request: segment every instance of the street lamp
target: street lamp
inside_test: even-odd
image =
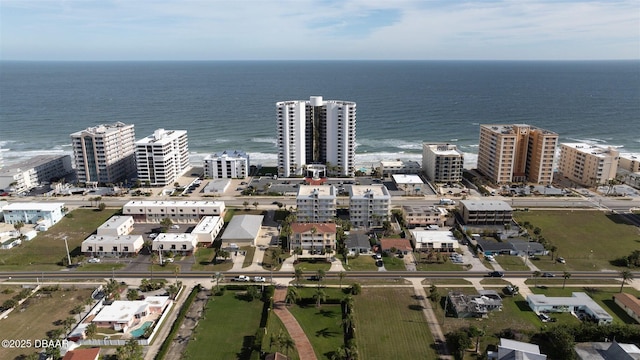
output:
[[[69,267],[71,264],[71,260],[68,246],[67,237],[68,236],[64,236],[63,239],[64,240],[67,254],[68,262]]]

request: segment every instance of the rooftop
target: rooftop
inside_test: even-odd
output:
[[[135,142],[136,145],[161,145],[168,144],[181,137],[187,134],[187,130],[174,130],[156,129],[154,133]]]
[[[0,168],[0,176],[4,175],[8,175],[34,168],[65,157],[69,157],[70,160],[70,155],[40,155]]]
[[[453,235],[452,231],[445,231],[423,230],[410,230],[410,232],[416,241],[416,243],[420,243],[435,242],[439,243],[446,242],[451,242],[458,243],[458,241]]]
[[[291,229],[293,233],[303,233],[311,231],[311,229],[315,228],[318,234],[327,233],[332,233],[330,234],[336,233],[336,229],[337,227],[335,223],[291,223]]]
[[[349,189],[350,197],[361,198],[369,197],[378,198],[390,198],[389,192],[385,186],[380,184],[373,184],[371,185],[351,185]]]
[[[393,174],[392,176],[396,184],[410,184],[408,185],[414,184],[419,185],[424,184],[422,180],[418,175],[408,174]]]
[[[222,240],[231,240],[244,239],[253,240],[258,236],[264,217],[263,215],[235,215],[227,226],[222,236]]]
[[[410,241],[405,238],[380,238],[380,244],[383,251],[391,250],[391,248],[395,248],[401,251],[412,251],[412,247]]]
[[[208,233],[212,232],[215,227],[221,222],[224,220],[221,217],[217,216],[204,216],[200,221],[193,230],[192,233]]]
[[[42,211],[54,211],[60,209],[64,207],[64,203],[40,202],[27,203],[27,202],[18,202],[12,203],[2,208],[3,211],[31,211],[35,210]]]
[[[447,144],[443,143],[435,144],[424,143],[422,148],[429,148],[431,152],[432,152],[438,155],[445,156],[463,156],[462,152],[458,150],[456,144]]]
[[[612,317],[590,297],[585,292],[573,292],[571,297],[548,297],[543,294],[531,294],[527,296],[527,300],[537,306],[547,305],[548,306],[583,306],[589,308],[592,313],[602,319],[611,319]]]
[[[489,201],[479,200],[460,200],[459,203],[463,205],[467,210],[472,211],[512,211],[512,207],[508,203],[504,201],[494,200]]]
[[[336,196],[335,187],[331,185],[299,185],[297,197],[299,198],[304,197],[313,197],[329,199],[334,199]]]
[[[131,216],[121,216],[115,215],[108,219],[108,220],[98,227],[98,233],[101,230],[117,228],[124,224],[128,222],[133,222],[133,217]]]
[[[582,143],[563,143],[559,145],[577,150],[579,152],[584,154],[593,155],[600,158],[604,158],[614,156],[618,156],[619,152],[615,148],[608,146],[606,147],[592,144]]]

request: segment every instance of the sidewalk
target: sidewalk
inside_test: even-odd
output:
[[[438,347],[439,359],[453,359],[446,345],[446,340],[432,306],[424,289],[424,285],[422,283],[423,278],[407,278],[412,284],[416,297],[419,301],[423,309],[423,313],[429,328],[436,344],[441,344]]]
[[[300,360],[316,360],[317,358],[312,346],[309,341],[308,338],[293,315],[289,311],[284,301],[287,293],[287,287],[276,288],[274,296],[274,312],[281,320],[294,342],[299,355]]]

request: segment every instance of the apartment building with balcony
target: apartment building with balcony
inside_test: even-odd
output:
[[[583,143],[562,143],[560,146],[560,155],[558,165],[558,169],[559,175],[566,177],[573,182],[585,186],[596,186],[600,184],[605,184],[610,180],[615,178],[618,166],[619,151],[612,147],[605,147]]]
[[[296,199],[297,211],[296,213],[298,222],[311,222],[316,223],[333,222],[336,216],[336,207],[337,199],[335,186],[330,185],[302,185],[298,188],[298,192]]]
[[[73,173],[72,161],[70,155],[41,155],[8,166],[0,169],[0,189],[9,190],[16,193],[26,192],[42,184],[58,180]]]
[[[503,201],[491,200],[460,200],[458,206],[459,213],[464,224],[486,225],[509,224],[512,222],[513,210],[509,204]]]
[[[352,185],[349,189],[349,214],[352,225],[358,227],[364,227],[381,226],[384,221],[389,219],[391,204],[391,197],[389,191],[384,185],[378,184],[370,185]]]
[[[174,130],[156,129],[153,134],[139,140],[135,142],[137,169],[137,179],[143,183],[148,183],[153,186],[163,186],[173,184],[176,180],[190,169],[187,131],[183,130]]]
[[[216,179],[225,178],[235,178],[244,179],[249,175],[250,163],[248,154],[244,152],[235,150],[228,150],[221,153],[216,153],[208,155],[203,159],[204,171],[204,176],[210,178]]]
[[[320,251],[325,250],[335,250],[336,242],[336,223],[291,223],[291,233],[289,237],[291,251],[292,250],[299,248],[303,250]]]
[[[133,178],[136,172],[135,155],[135,133],[133,124],[125,124],[121,122],[110,124],[103,124],[70,134],[72,145],[77,176],[79,182],[89,183],[114,184]]]
[[[342,100],[325,100],[320,96],[312,96],[308,101],[300,100],[276,102],[277,119],[278,175],[282,177],[302,176],[307,165],[318,164],[327,165],[329,175],[353,176],[355,171],[356,125],[356,103]]]
[[[422,171],[421,166],[418,162],[414,161],[392,160],[381,160],[379,166],[380,174],[384,177],[389,177],[394,174],[418,174]]]
[[[173,223],[180,224],[191,224],[198,223],[204,216],[223,216],[225,211],[225,203],[220,201],[147,201],[132,200],[126,203],[123,207],[122,215],[132,216],[136,223],[159,223],[166,218],[171,219]]]
[[[440,226],[444,226],[448,213],[447,209],[431,205],[423,204],[413,204],[411,205],[403,205],[402,208],[403,217],[407,226],[410,228],[419,227],[424,227],[432,225]]]
[[[457,146],[452,144],[432,143],[423,143],[423,149],[422,168],[428,179],[437,183],[460,182],[462,179],[464,160],[463,153],[457,149]]]
[[[528,182],[540,184],[550,184],[553,179],[553,166],[558,138],[558,133],[524,124],[499,125],[495,124],[482,124],[480,128],[480,137],[477,169],[496,184],[504,184],[514,182]]]

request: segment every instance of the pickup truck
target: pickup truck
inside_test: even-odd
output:
[[[262,282],[262,283],[266,282],[266,279],[263,277],[259,276],[255,276],[253,279],[254,282]]]
[[[233,280],[231,281],[242,282],[247,282],[251,281],[250,277],[245,275],[240,275],[231,279]]]

